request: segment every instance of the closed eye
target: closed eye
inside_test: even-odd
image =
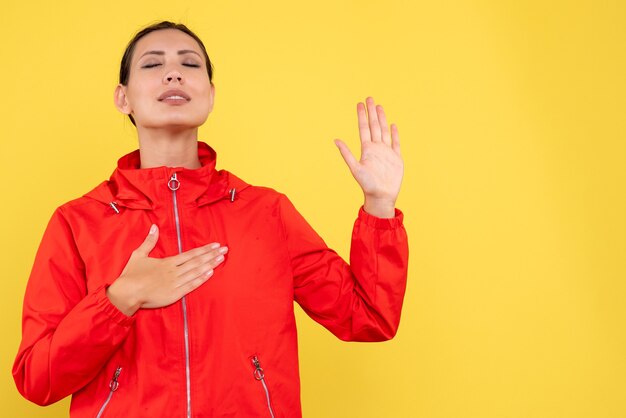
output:
[[[144,68],[152,68],[161,65],[160,63],[155,63],[151,64],[147,64],[141,67]],[[193,64],[186,63],[182,64],[184,66],[196,68],[200,68],[201,66],[197,64]]]

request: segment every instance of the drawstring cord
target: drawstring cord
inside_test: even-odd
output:
[[[117,207],[115,202],[110,202],[109,204],[118,215],[120,212],[118,208]]]

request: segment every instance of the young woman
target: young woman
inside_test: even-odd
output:
[[[395,208],[403,171],[397,128],[388,127],[383,109],[370,98],[357,106],[362,156],[358,162],[341,140],[335,142],[366,197],[353,229],[350,266],[324,244],[284,195],[267,188],[252,186],[225,170],[216,170],[216,153],[196,136],[213,108],[215,94],[211,63],[201,40],[183,25],[163,21],[139,32],[130,42],[122,60],[119,85],[115,88],[115,104],[137,127],[139,149],[121,158],[111,178],[85,195],[59,207],[52,216],[37,253],[26,291],[23,312],[23,339],[12,371],[19,391],[31,401],[45,406],[72,394],[71,417],[301,417],[294,300],[314,319],[342,340],[373,341],[392,339],[398,326],[406,282],[408,250],[401,212]]]

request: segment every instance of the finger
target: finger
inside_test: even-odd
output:
[[[392,148],[398,155],[400,152],[400,143],[399,132],[396,124],[391,124],[391,132],[392,144]]]
[[[201,286],[204,283],[213,276],[213,271],[195,278],[184,283],[179,286],[172,291],[173,301],[177,301],[187,294]]]
[[[194,258],[177,267],[176,274],[180,277],[191,271],[197,270],[196,274],[200,274],[202,271],[214,268],[224,260],[224,256],[228,251],[227,247],[221,247],[219,249]]]
[[[366,102],[368,115],[370,132],[372,140],[372,142],[381,142],[381,131],[375,106],[374,101],[372,97],[367,97]]]
[[[147,257],[154,248],[158,240],[159,231],[157,225],[152,224],[148,234],[144,241],[142,243],[135,251],[138,254]]]
[[[178,290],[184,293],[179,297],[179,298],[191,292],[199,287],[209,279],[213,276],[213,271],[212,271],[188,282],[183,285]]]
[[[390,133],[383,107],[381,105],[377,105],[376,110],[381,131],[382,137],[382,142],[388,145],[391,145],[391,140]]]
[[[175,266],[179,266],[192,259],[196,257],[201,256],[220,247],[220,243],[211,243],[206,245],[189,250],[180,254],[175,255],[168,258]]]
[[[204,277],[206,275],[212,275],[216,267],[220,265],[224,260],[224,256],[220,256],[219,260],[212,263],[214,265],[202,265],[190,270],[186,273],[176,279],[176,287],[184,286],[191,281],[200,278]]]
[[[357,103],[357,114],[358,118],[359,134],[361,143],[371,142],[370,128],[368,122],[367,118],[365,105],[362,103]]]
[[[358,162],[345,143],[339,139],[335,139],[335,143],[339,150],[344,160],[348,166],[351,172],[353,173],[357,170],[358,166]]]

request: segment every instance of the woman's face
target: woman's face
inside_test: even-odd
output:
[[[194,128],[204,124],[213,106],[214,88],[209,79],[204,56],[197,42],[190,36],[176,29],[164,29],[152,32],[144,36],[136,43],[131,62],[128,82],[126,86],[118,85],[115,92],[115,104],[122,113],[132,115],[138,128]]]

